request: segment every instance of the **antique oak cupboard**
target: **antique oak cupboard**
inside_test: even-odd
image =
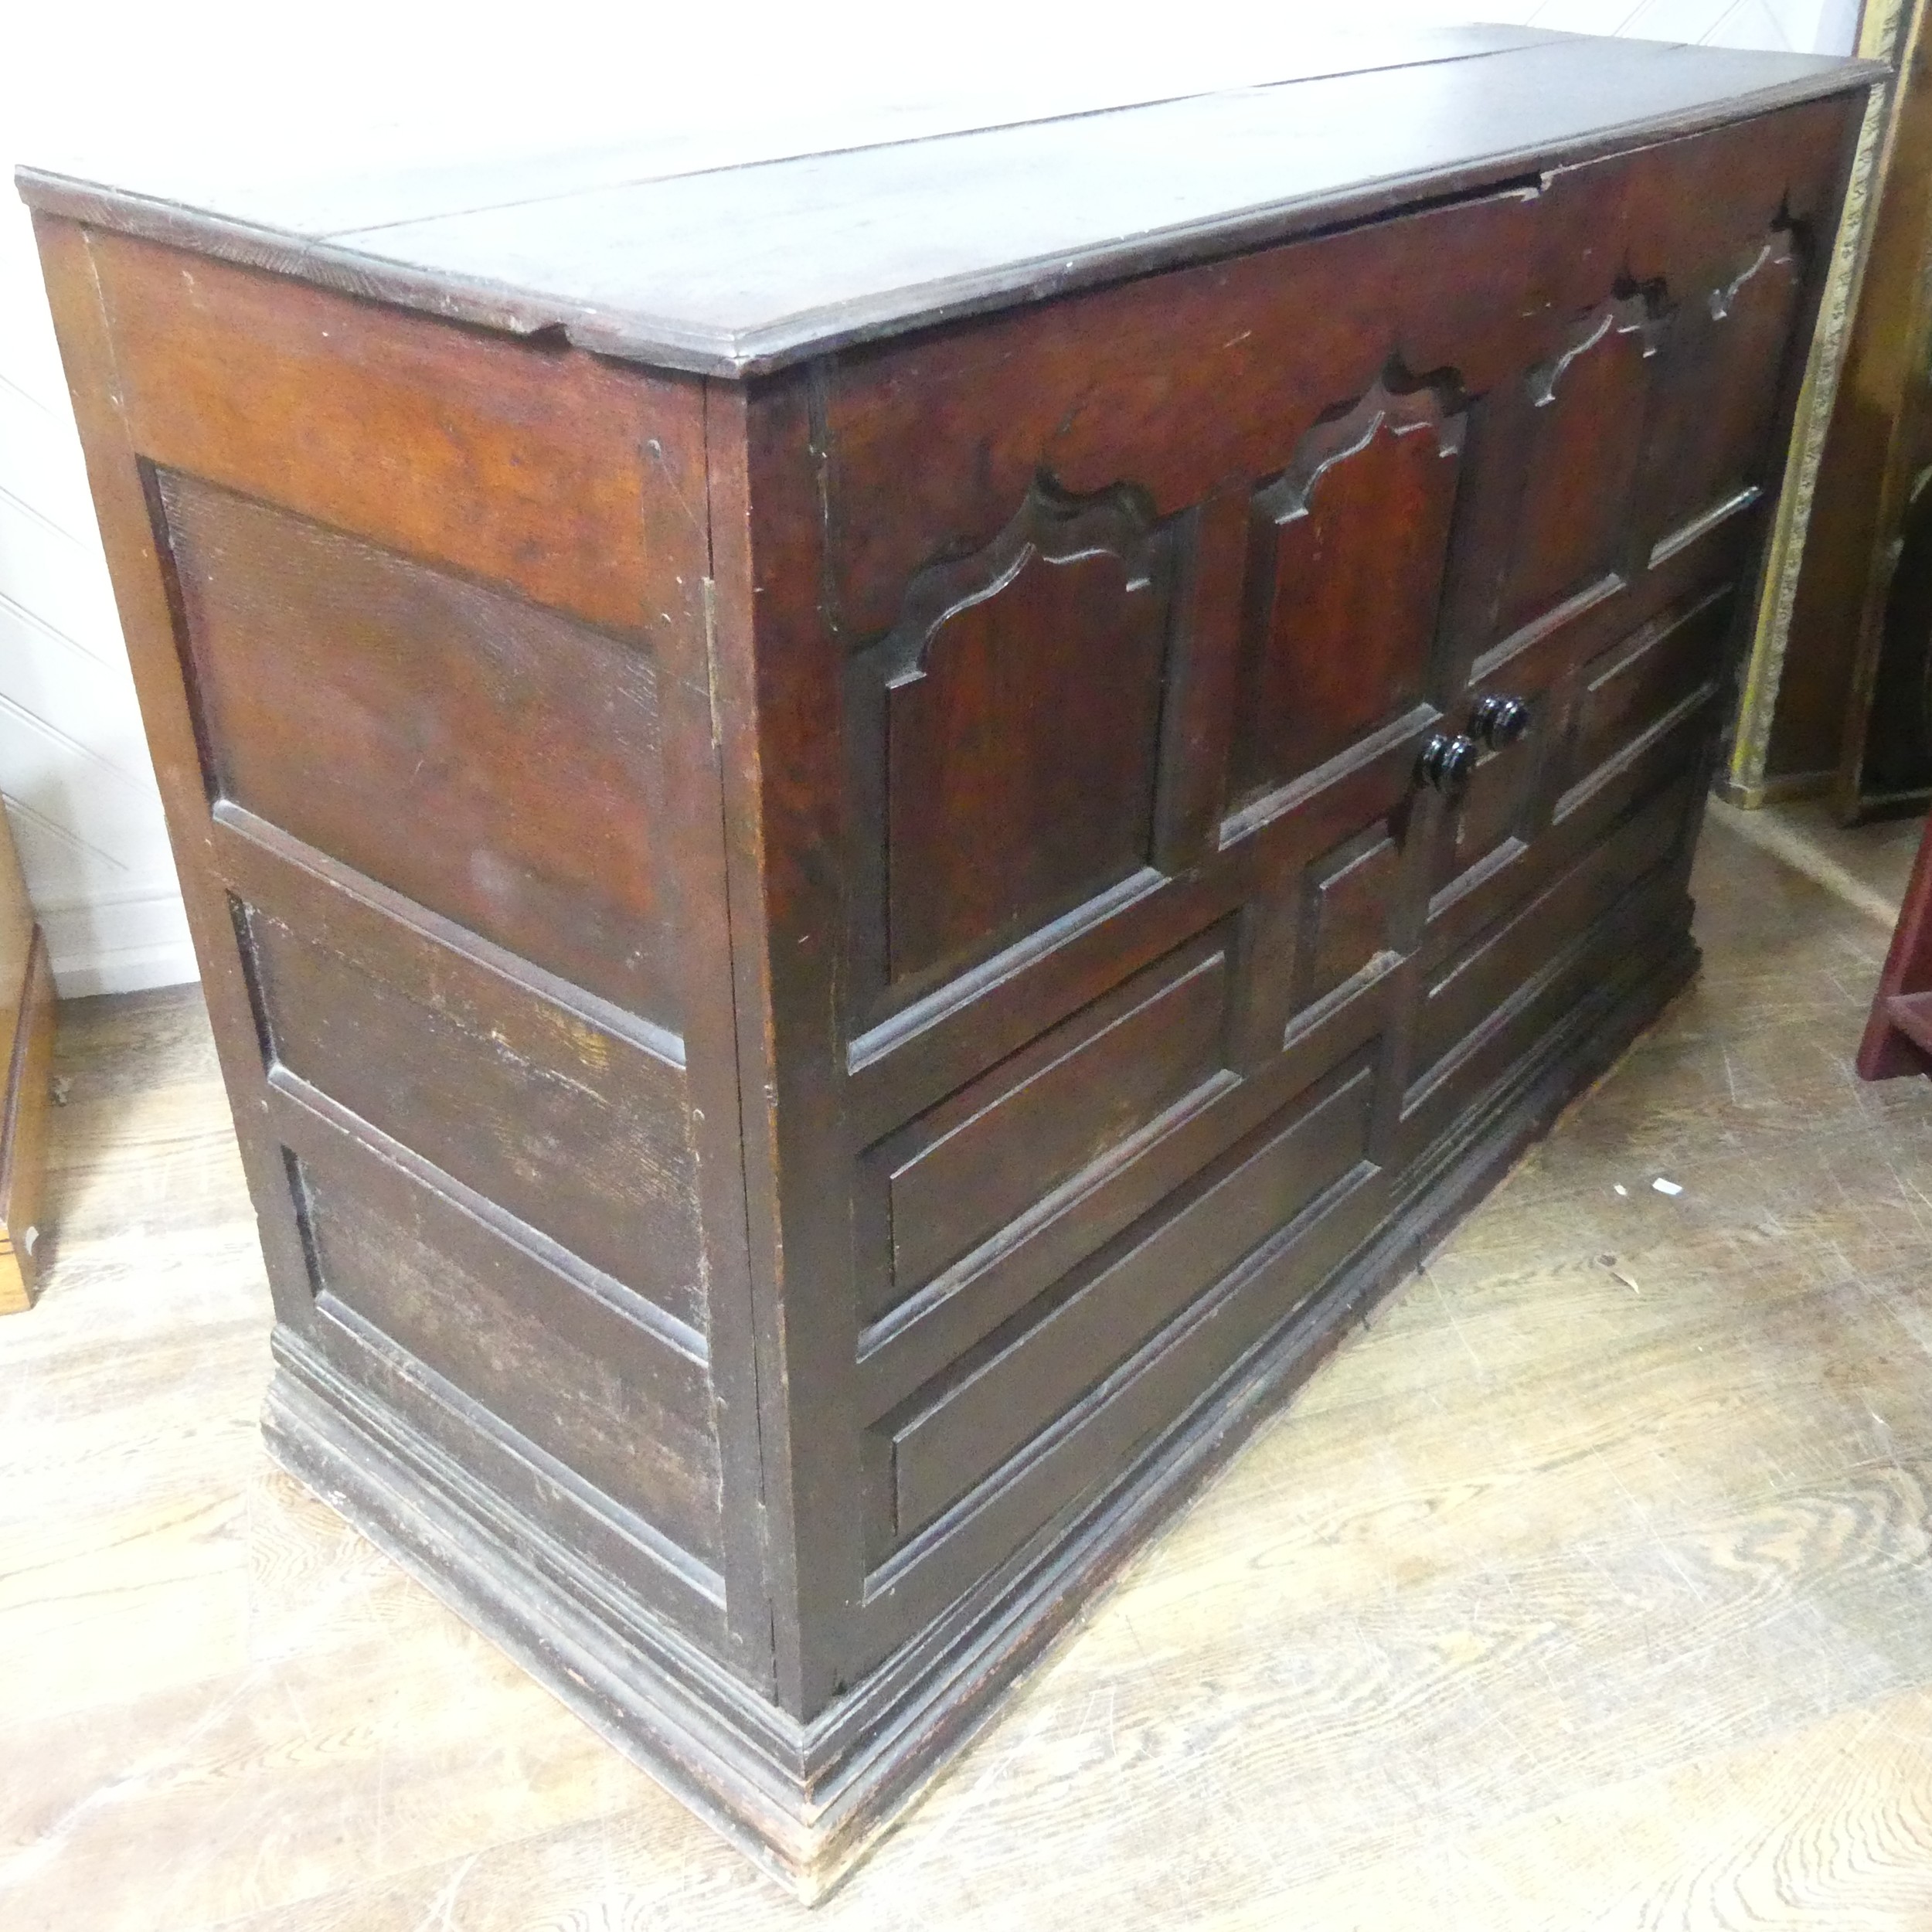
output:
[[[1383,66],[1070,117],[682,174],[661,150],[333,182],[104,184],[24,171],[275,1291],[275,1453],[773,1871],[820,1891],[1107,1573],[1692,971],[1685,872],[1818,284],[1871,67],[1482,29],[1391,52]]]

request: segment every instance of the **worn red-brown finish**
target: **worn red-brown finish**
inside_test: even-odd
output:
[[[836,1872],[1097,1581],[1690,972],[1687,862],[1865,72],[1696,53],[1669,64],[1506,33],[1443,74],[1386,83],[1464,100],[1434,164],[1369,192],[1386,131],[1362,127],[1358,182],[1282,137],[1283,179],[1187,234],[1090,235],[1029,283],[997,250],[919,290],[882,226],[811,201],[822,175],[893,180],[892,150],[709,184],[612,185],[617,236],[693,194],[744,196],[744,301],[787,273],[844,295],[724,326],[695,230],[629,269],[610,242],[566,260],[590,204],[427,220],[406,269],[403,218],[350,244],[36,178],[46,266],[277,1298],[274,1447],[600,1726],[808,1893]],[[1074,124],[998,138],[1063,145],[1070,223],[1124,190]],[[691,253],[692,314],[597,308],[582,291],[660,272]],[[449,264],[501,229],[543,275],[492,297]],[[977,175],[947,201],[964,249],[998,212]],[[1369,81],[1308,81],[1309,112],[1339,114]],[[1510,731],[1479,743],[1482,701],[1515,700]],[[769,193],[818,241],[760,221]]]

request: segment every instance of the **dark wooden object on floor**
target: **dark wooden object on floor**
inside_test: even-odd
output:
[[[564,192],[437,178],[455,214],[420,207],[421,182],[139,193],[25,174],[277,1299],[275,1451],[775,1871],[819,1890],[1108,1572],[1693,969],[1685,872],[1869,68],[1490,30],[1435,39],[1384,69],[975,134],[652,180],[621,155]]]
[[[0,817],[0,1315],[24,1311],[31,1305],[37,1284],[40,1213],[56,1012],[56,994],[45,935],[36,921],[8,827]]]
[[[1932,1074],[1932,821],[1927,821],[1855,1061],[1858,1073],[1864,1080],[1876,1080],[1915,1074]]]

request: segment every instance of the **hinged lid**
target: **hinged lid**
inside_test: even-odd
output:
[[[113,184],[23,167],[21,193],[36,206],[366,295],[522,334],[556,328],[579,346],[649,364],[740,377],[769,371],[825,349],[1257,244],[1424,199],[1519,183],[1532,192],[1547,168],[1870,83],[1886,76],[1878,64],[1496,28],[1471,28],[1389,39],[1365,65],[1330,59],[1287,80],[988,126],[930,115],[916,137],[876,138],[842,124],[835,149],[717,163],[718,146],[687,135],[522,160],[322,179],[151,179]]]

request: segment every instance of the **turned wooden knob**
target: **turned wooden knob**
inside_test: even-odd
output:
[[[1464,791],[1481,753],[1475,741],[1467,736],[1434,733],[1427,740],[1419,757],[1417,770],[1420,779],[1447,798],[1455,798]]]
[[[1478,701],[1471,715],[1470,733],[1493,750],[1501,750],[1518,741],[1524,735],[1530,719],[1530,707],[1524,699],[1514,696],[1488,696]]]

